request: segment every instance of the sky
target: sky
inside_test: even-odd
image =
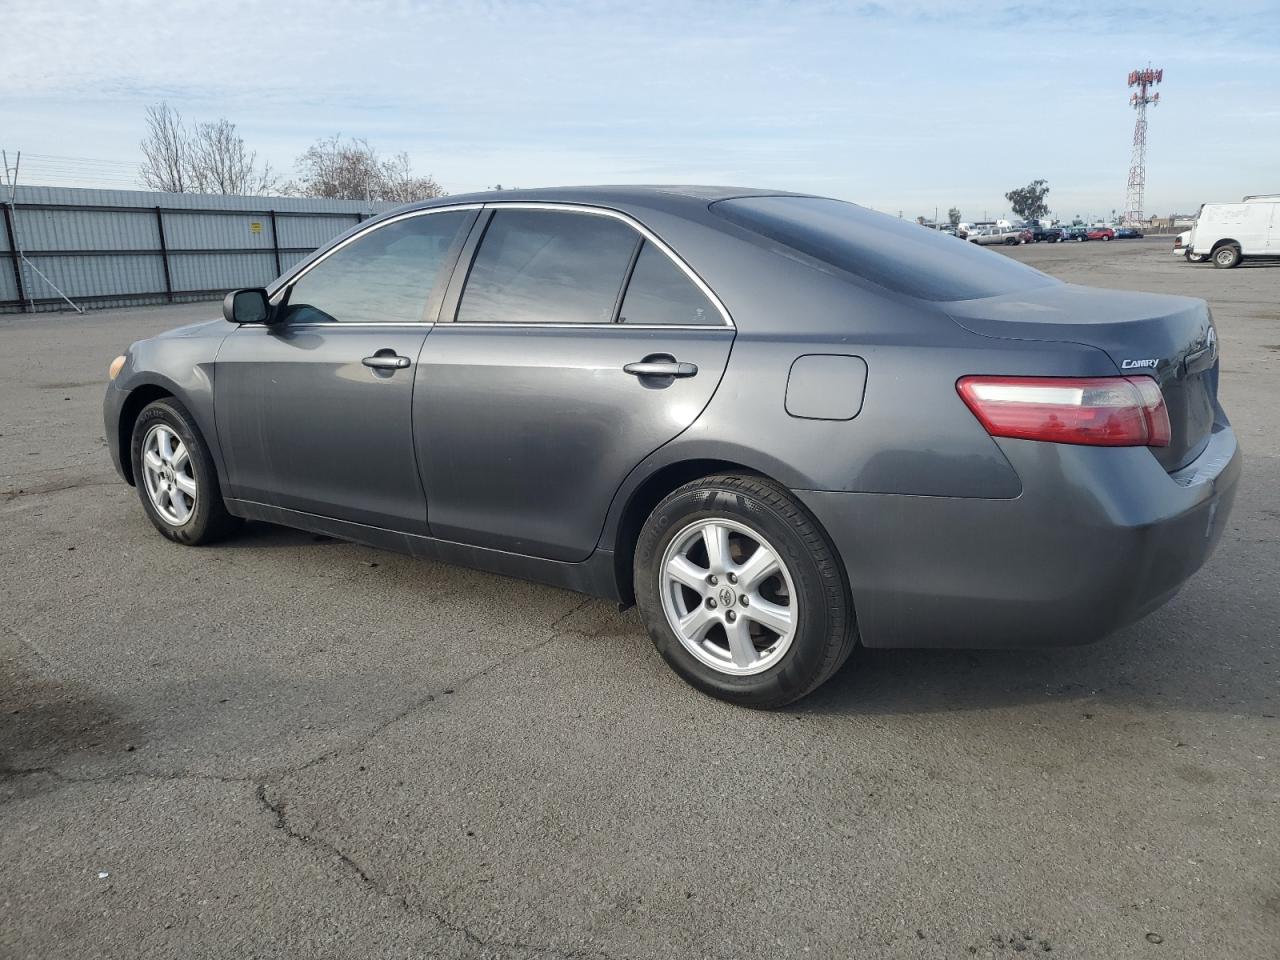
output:
[[[1165,70],[1160,105],[1150,110],[1146,213],[1194,212],[1201,202],[1280,191],[1280,0],[1234,0],[1230,5],[1036,2],[731,3],[453,2],[180,2],[10,2],[0,20],[0,148],[24,153],[22,181],[124,187],[135,177],[145,106],[165,100],[190,120],[231,119],[250,147],[287,177],[310,142],[334,134],[365,138],[382,153],[407,152],[418,173],[432,173],[451,194],[491,188],[598,183],[700,183],[775,188],[824,194],[913,218],[958,206],[967,221],[1005,213],[1004,192],[1042,177],[1054,215],[1094,217],[1123,209],[1134,128],[1126,75],[1150,63]]]

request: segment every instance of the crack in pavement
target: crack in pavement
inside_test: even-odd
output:
[[[124,481],[117,479],[100,479],[90,478],[60,483],[54,481],[27,487],[20,487],[12,486],[0,493],[6,503],[11,502],[20,498],[43,495],[91,487],[100,487],[122,485]]]
[[[422,697],[371,727],[367,732],[349,742],[298,763],[269,768],[263,773],[235,775],[196,773],[188,770],[168,771],[135,771],[81,777],[61,772],[58,768],[44,765],[24,768],[0,767],[0,778],[21,776],[48,775],[62,782],[76,784],[113,783],[136,779],[159,781],[176,781],[189,780],[228,783],[272,782],[286,776],[297,774],[331,760],[357,752],[390,727],[433,702],[446,691],[456,691],[488,675],[502,666],[545,647],[560,637],[557,628],[575,614],[592,602],[593,598],[587,597],[546,626],[550,634],[541,640],[494,660],[481,669]],[[31,648],[43,661],[50,663],[37,648]]]
[[[563,960],[585,960],[590,957],[599,960],[612,960],[612,955],[594,948],[565,948],[482,936],[466,925],[450,919],[438,909],[421,907],[410,902],[406,896],[394,892],[389,886],[331,841],[312,833],[297,828],[289,822],[286,802],[268,797],[266,784],[258,784],[255,795],[262,808],[273,817],[273,827],[304,847],[327,852],[329,861],[336,861],[348,872],[378,895],[391,902],[405,913],[432,921],[445,930],[463,937],[469,944],[486,950],[499,949],[546,957],[557,957]]]
[[[362,883],[409,914],[432,921],[442,929],[462,937],[473,946],[486,951],[519,952],[526,956],[553,957],[559,960],[612,960],[612,955],[594,948],[565,948],[483,936],[462,923],[451,919],[439,908],[431,909],[415,905],[404,896],[394,892],[381,880],[331,841],[297,828],[289,821],[286,802],[268,797],[268,786],[273,780],[296,773],[362,749],[381,733],[437,699],[433,692],[373,726],[368,732],[348,743],[299,764],[269,770],[265,776],[231,776],[183,771],[161,772],[138,771],[82,777],[66,773],[52,766],[0,767],[0,779],[12,777],[48,776],[64,784],[94,784],[119,783],[135,780],[170,782],[190,780],[231,784],[256,783],[254,795],[262,809],[271,815],[274,827],[291,839],[318,852],[328,851],[328,855]],[[459,689],[490,674],[502,666],[543,648],[563,635],[557,629],[575,614],[591,603],[593,598],[587,597],[547,625],[548,636],[496,660],[442,689],[451,691]]]
[[[368,745],[372,740],[392,726],[436,700],[438,694],[428,694],[372,727],[369,731],[352,742],[325,752],[302,763],[270,772],[272,779],[291,774],[296,774],[342,756],[353,754]],[[482,668],[442,689],[441,693],[447,691],[454,692],[488,675],[500,667],[543,648],[559,638],[558,627],[579,611],[591,603],[594,598],[587,597],[547,626],[549,635],[542,640],[519,649],[506,656],[498,658]]]
[[[235,777],[215,774],[204,774],[186,771],[168,771],[164,772],[138,771],[83,777],[65,773],[52,766],[37,766],[35,767],[0,767],[0,779],[46,775],[68,784],[94,784],[119,783],[137,779],[162,782],[183,781],[187,780],[236,784],[251,782],[257,778],[250,776]]]

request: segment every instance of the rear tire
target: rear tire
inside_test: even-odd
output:
[[[781,486],[756,476],[718,475],[687,483],[657,505],[643,526],[635,551],[634,586],[638,608],[654,645],[667,663],[691,685],[719,699],[754,708],[777,708],[801,698],[830,678],[846,662],[856,643],[857,633],[843,565],[815,518]]]
[[[1212,257],[1214,266],[1220,268],[1231,268],[1235,267],[1240,263],[1241,257],[1241,251],[1239,247],[1233,244],[1225,244],[1214,251]]]
[[[213,542],[227,536],[239,523],[227,510],[223,500],[211,454],[193,419],[183,405],[173,398],[164,398],[153,402],[143,409],[134,424],[130,449],[133,474],[144,512],[162,535],[180,544],[195,546]]]

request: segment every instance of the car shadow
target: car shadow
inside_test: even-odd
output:
[[[994,708],[1045,705],[1066,700],[1158,710],[1170,707],[1268,718],[1280,712],[1280,652],[1258,632],[1280,620],[1280,601],[1264,601],[1261,611],[1249,600],[1190,588],[1167,606],[1099,643],[1067,648],[982,650],[956,649],[857,649],[843,668],[819,690],[787,709],[796,714],[886,715],[989,710]],[[236,536],[209,548],[223,550],[295,550],[320,544],[346,546],[374,557],[400,556],[265,522],[251,522]],[[613,644],[645,639],[636,649],[646,650],[648,643],[634,608],[621,612],[609,601],[597,600],[560,629],[571,634],[581,634],[587,622],[594,639]],[[391,589],[416,590],[422,578],[408,575]],[[404,557],[409,565],[438,563]],[[467,568],[438,564],[463,573]],[[506,580],[493,574],[494,585]],[[653,670],[663,666],[655,656]]]
[[[269,549],[275,550],[322,544],[346,544],[347,542],[337,538],[261,521],[244,521],[232,536],[209,545],[206,549],[213,550]]]
[[[1225,623],[1216,637],[1198,636],[1171,611],[1159,611],[1147,619],[1097,643],[1078,647],[1037,650],[901,650],[860,648],[835,678],[793,708],[797,713],[869,715],[969,711],[1053,703],[1064,700],[1161,710],[1168,708],[1269,718],[1280,714],[1280,655],[1273,656],[1268,645],[1251,643]]]

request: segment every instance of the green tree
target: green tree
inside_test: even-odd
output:
[[[953,228],[957,228],[961,220],[961,211],[957,208],[953,207],[948,210],[948,215],[950,223]]]
[[[1044,216],[1050,211],[1045,201],[1049,190],[1046,179],[1036,179],[1026,186],[1014,189],[1005,194],[1006,199],[1010,202],[1012,209],[1017,215],[1025,220],[1035,220]]]

